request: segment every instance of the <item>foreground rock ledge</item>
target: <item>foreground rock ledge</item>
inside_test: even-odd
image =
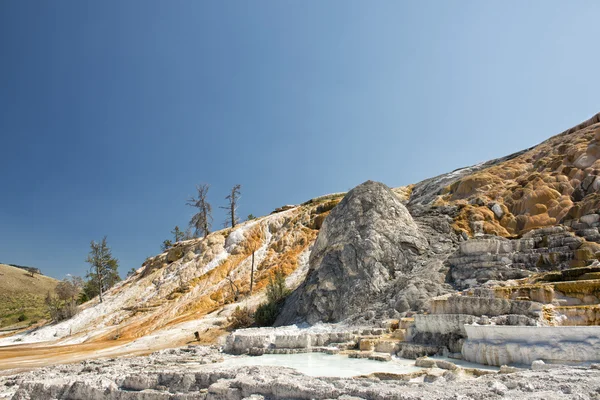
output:
[[[157,352],[149,356],[90,361],[81,363],[40,369],[30,372],[0,378],[0,398],[11,398],[17,400],[50,399],[120,399],[209,399],[240,400],[245,398],[264,399],[455,399],[600,399],[600,370],[562,367],[547,370],[525,371],[509,374],[486,375],[476,379],[467,379],[460,370],[440,371],[416,378],[419,382],[403,381],[400,376],[384,375],[354,379],[309,377],[288,368],[276,367],[223,367],[217,362],[223,357],[216,348],[196,347]]]

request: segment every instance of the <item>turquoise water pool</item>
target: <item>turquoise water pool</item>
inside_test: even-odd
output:
[[[422,368],[414,366],[414,360],[402,359],[398,358],[388,362],[374,361],[375,360],[349,358],[344,355],[330,355],[322,353],[301,353],[299,354],[268,354],[256,357],[244,356],[226,359],[223,363],[224,366],[276,366],[292,368],[306,375],[313,376],[344,377],[350,377],[370,374],[376,372],[403,374],[420,370]]]

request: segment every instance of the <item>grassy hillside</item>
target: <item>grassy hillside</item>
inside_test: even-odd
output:
[[[36,274],[32,278],[25,270],[2,264],[0,264],[0,328],[11,326],[26,326],[36,322],[40,319],[47,317],[44,302],[45,297],[48,291],[53,291],[59,281],[49,277]]]

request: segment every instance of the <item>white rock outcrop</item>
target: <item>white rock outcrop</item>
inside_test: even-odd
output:
[[[465,324],[471,324],[478,319],[476,316],[463,314],[442,314],[434,315],[436,314],[422,315],[415,315],[415,324],[417,331],[444,334],[459,334],[466,337]]]
[[[223,351],[230,354],[245,354],[254,349],[308,349],[312,347],[323,346],[333,343],[344,343],[355,339],[360,329],[356,328],[351,331],[344,327],[338,327],[334,325],[316,325],[309,328],[301,328],[294,325],[274,328],[259,328],[239,329],[230,334],[226,339]],[[366,328],[370,332],[370,328]]]
[[[462,354],[465,360],[478,363],[497,366],[514,364],[523,365],[531,365],[534,360],[541,360],[558,363],[573,362],[589,362],[600,361],[600,326],[563,327],[557,326],[538,327],[520,326],[489,326],[465,325],[468,338],[463,345]]]

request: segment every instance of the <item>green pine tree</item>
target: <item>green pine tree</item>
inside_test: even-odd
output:
[[[176,243],[184,239],[185,234],[178,226],[174,226],[176,227],[170,232],[174,235],[174,243]]]
[[[163,252],[168,250],[169,249],[173,246],[173,244],[170,239],[165,239],[161,245],[161,249]]]
[[[86,260],[90,265],[90,271],[87,276],[88,280],[86,287],[89,291],[88,296],[90,298],[97,294],[101,303],[103,301],[102,294],[115,284],[121,280],[118,271],[118,260],[112,256],[111,250],[107,244],[106,235],[101,242],[96,242],[92,240],[90,244],[91,249]]]

